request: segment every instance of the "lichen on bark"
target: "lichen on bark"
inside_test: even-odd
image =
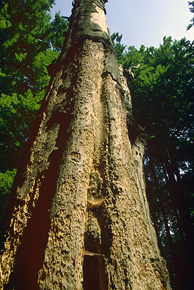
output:
[[[46,95],[37,117],[25,156],[16,178],[12,193],[10,210],[11,216],[1,260],[1,290],[5,284],[17,290],[57,289],[97,289],[101,290],[122,289],[145,290],[170,289],[168,273],[165,263],[159,252],[155,233],[151,222],[146,198],[142,163],[144,143],[138,127],[132,118],[130,93],[125,78],[116,58],[107,28],[103,1],[77,0],[74,5],[66,42],[57,63]],[[130,129],[127,128],[127,119]]]

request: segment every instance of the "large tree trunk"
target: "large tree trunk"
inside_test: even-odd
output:
[[[126,106],[130,106],[130,94],[114,53],[106,24],[104,9],[104,1],[94,0],[77,0],[75,3],[66,42],[56,65],[49,68],[53,75],[49,88],[37,117],[31,138],[13,187],[10,209],[11,214],[10,223],[7,232],[4,251],[1,258],[1,289],[8,283],[7,289],[23,290],[50,289],[70,289],[74,290],[87,289],[131,289],[135,290],[158,289],[171,289],[166,265],[159,252],[155,233],[151,223],[145,193],[142,167],[143,141],[137,136],[128,137],[127,122],[127,113]]]

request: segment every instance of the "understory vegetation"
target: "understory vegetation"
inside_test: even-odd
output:
[[[114,32],[112,39],[119,61],[126,70],[134,66],[138,66],[133,72],[135,77],[128,82],[133,102],[133,114],[136,120],[145,131],[146,139],[146,149],[144,161],[147,192],[152,220],[157,233],[159,246],[163,256],[166,260],[170,273],[173,289],[187,289],[185,285],[192,273],[194,253],[194,153],[194,43],[185,39],[174,40],[170,37],[164,37],[163,42],[158,48],[141,46],[139,50],[132,46],[127,48],[122,42],[122,36]],[[21,158],[22,151],[28,139],[32,125],[50,80],[46,67],[58,58],[65,38],[62,34],[68,30],[68,22],[58,12],[52,20],[50,12],[55,0],[3,0],[0,4],[0,109],[0,217],[3,217],[14,177]],[[193,12],[194,2],[190,2],[191,12]],[[188,27],[192,29],[193,21]]]

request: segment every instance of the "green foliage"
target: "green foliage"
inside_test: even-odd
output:
[[[60,12],[59,12],[55,14],[55,19],[52,21],[50,29],[50,33],[49,37],[51,42],[53,51],[56,51],[60,53],[64,42],[63,32],[68,29],[69,23],[60,16]],[[53,33],[54,32],[56,33]]]
[[[1,171],[4,172],[8,169],[11,170],[17,165],[21,155],[22,148],[28,137],[30,132],[30,129],[41,100],[39,95],[33,96],[31,89],[27,89],[29,90],[23,95],[14,93],[10,96],[2,93],[0,100],[0,126],[1,130],[0,135],[0,155]]]
[[[9,0],[4,3],[4,0],[0,5],[1,9],[1,13],[0,17],[2,24],[0,27],[1,52],[0,65],[1,69],[0,82],[1,91],[6,94],[10,95],[14,92],[23,94],[30,88],[34,93],[44,89],[48,82],[49,78],[45,67],[51,62],[58,57],[61,48],[64,40],[63,33],[68,27],[67,22],[58,14],[55,15],[55,19],[50,23],[51,17],[49,11],[55,0],[43,0],[39,1],[33,0],[29,1],[17,0]]]
[[[126,46],[122,44],[121,43],[122,35],[119,35],[119,33],[113,33],[111,36],[111,37],[113,44],[114,47],[119,61],[123,66],[124,63],[124,53]]]
[[[8,170],[4,173],[0,173],[0,191],[1,195],[6,196],[4,195],[8,194],[11,188],[13,181],[14,178],[16,174],[16,169],[14,169],[11,171]],[[0,201],[1,203],[1,199]]]
[[[139,51],[133,47],[129,47],[127,52],[125,52],[123,56],[125,69],[140,63],[140,67],[135,72],[135,78],[132,83],[129,84],[133,97],[134,114],[140,123],[146,130],[151,139],[157,139],[158,142],[164,140],[160,132],[166,133],[173,139],[178,141],[177,138],[182,138],[184,134],[184,140],[193,138],[193,113],[193,65],[193,44],[183,39],[180,41],[174,41],[170,38],[164,38],[163,44],[157,49],[152,47],[148,48],[142,46]]]
[[[11,171],[7,170],[5,173],[1,173],[0,171],[0,216],[2,216],[3,215],[7,205],[9,194],[10,191],[12,186],[13,180],[16,174],[16,169],[14,169]]]

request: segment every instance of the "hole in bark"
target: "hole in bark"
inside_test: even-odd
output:
[[[85,254],[83,272],[84,276],[84,280],[83,287],[84,285],[84,290],[106,290],[107,288],[107,281],[105,273],[105,266],[104,257],[95,255],[94,256],[86,255]]]
[[[83,273],[84,283],[83,281],[84,290],[107,290],[107,279],[105,271],[105,264],[104,255],[102,254],[102,250],[100,238],[96,232],[95,234],[95,227],[93,227],[93,231],[89,232],[86,232],[85,237],[85,253],[83,269]]]

